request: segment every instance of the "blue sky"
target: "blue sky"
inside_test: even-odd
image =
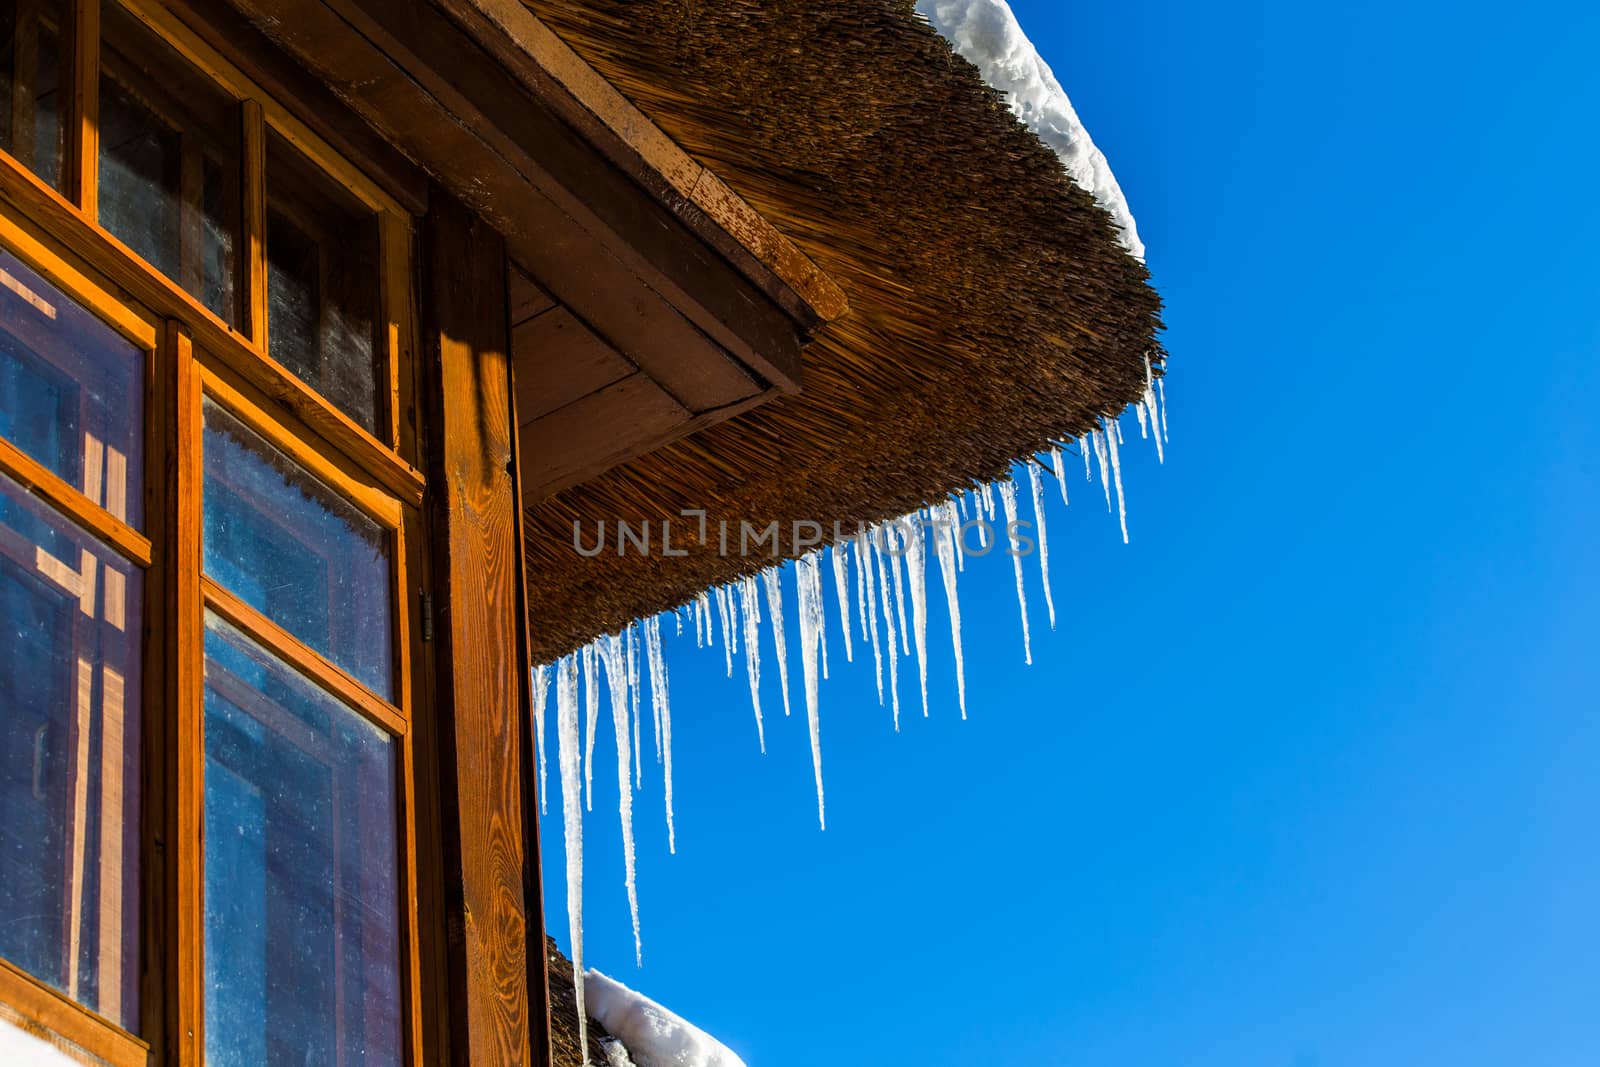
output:
[[[1058,629],[1047,629],[1036,567],[1028,567],[1036,666],[1024,668],[1009,561],[995,554],[962,576],[971,721],[958,721],[941,593],[931,594],[933,716],[908,715],[896,736],[860,657],[822,686],[829,830],[818,833],[803,713],[783,720],[769,643],[764,681],[769,755],[758,755],[744,680],[722,678],[722,653],[670,638],[678,855],[667,856],[658,780],[637,798],[645,969],[634,969],[606,729],[587,836],[587,958],[705,1026],[757,1067],[832,1064],[1309,1067],[1416,1065],[1552,1067],[1600,1063],[1600,607],[1600,431],[1593,413],[1600,335],[1594,55],[1600,16],[1581,5],[1057,3],[1013,0],[1013,6],[1111,160],[1136,214],[1169,321],[1171,445],[1164,468],[1135,440],[1125,452],[1132,544],[1124,547],[1097,494],[1075,480],[1073,507],[1050,511]],[[542,820],[549,927],[565,945],[560,816]]]

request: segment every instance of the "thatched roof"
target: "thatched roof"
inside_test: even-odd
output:
[[[572,964],[559,950],[548,934],[545,939],[550,997],[550,1028],[553,1067],[583,1067],[578,1030],[578,1018]],[[604,1063],[606,1059],[601,1050],[603,1042],[611,1039],[611,1035],[593,1017],[586,1017],[591,1063]]]
[[[851,312],[820,329],[803,357],[804,389],[531,505],[527,517],[535,657],[543,660],[773,561],[699,550],[684,558],[580,557],[573,548],[573,521],[676,517],[684,508],[706,508],[715,520],[853,522],[895,517],[971,483],[1003,476],[1012,461],[1087,430],[1142,395],[1147,354],[1160,372],[1159,303],[1142,264],[1122,251],[1108,216],[1068,179],[1060,163],[905,0],[729,0],[711,5],[669,0],[523,0],[529,7],[689,152],[772,221],[845,289]]]

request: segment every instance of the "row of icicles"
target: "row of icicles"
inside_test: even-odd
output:
[[[661,629],[662,615],[670,615],[681,635],[687,618],[699,647],[722,645],[728,678],[742,646],[758,742],[765,754],[765,734],[759,689],[762,612],[771,627],[784,714],[790,715],[789,667],[780,564],[704,593],[680,609],[637,621],[621,633],[602,636],[552,664],[533,669],[533,687],[540,809],[547,812],[545,723],[551,679],[555,682],[559,772],[564,829],[567,910],[579,1017],[584,1018],[582,915],[582,815],[592,808],[593,753],[601,711],[600,672],[605,673],[616,752],[626,887],[638,965],[642,965],[632,807],[633,791],[643,785],[641,693],[648,684],[654,752],[662,768],[669,851],[675,852],[671,711]],[[833,585],[847,662],[855,658],[850,616],[853,598],[860,640],[871,645],[880,706],[884,703],[885,677],[897,732],[901,709],[899,661],[915,653],[923,716],[928,716],[926,564],[931,536],[948,607],[961,718],[966,719],[966,693],[957,582],[968,552],[958,531],[968,520],[1004,518],[1004,530],[1018,521],[1017,483],[1010,480],[981,486],[900,518],[862,529],[856,537],[794,559],[802,674],[820,826],[826,829],[818,705],[818,679],[828,677],[824,587]],[[1125,544],[1128,538],[1119,448],[1125,443],[1119,420],[1102,418],[1101,427],[1078,440],[1088,482],[1097,466],[1108,510],[1115,506]],[[1056,619],[1050,581],[1042,460],[1037,457],[1026,466],[1048,618],[1053,629]],[[1152,439],[1161,463],[1167,436],[1164,381],[1151,375],[1147,361],[1145,396],[1133,406],[1142,438]],[[1012,552],[1026,663],[1032,664],[1022,554]],[[1064,505],[1068,499],[1065,455],[1058,446],[1047,454]],[[579,1028],[584,1063],[588,1063],[586,1028]]]

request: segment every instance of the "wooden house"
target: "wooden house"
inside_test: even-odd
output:
[[[0,1023],[27,1029],[86,1064],[137,1065],[500,1065],[550,1062],[549,1008],[531,771],[528,666],[769,562],[688,544],[681,555],[581,557],[572,546],[573,521],[675,516],[686,510],[742,519],[882,520],[982,478],[1138,399],[1158,347],[1158,301],[1101,210],[904,0],[753,0],[706,6],[643,0],[0,0],[0,721]]]

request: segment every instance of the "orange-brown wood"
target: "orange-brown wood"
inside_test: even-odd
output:
[[[37,493],[77,523],[108,543],[129,560],[147,566],[152,560],[152,546],[149,539],[91,501],[76,489],[0,436],[0,471],[19,483]]]
[[[169,565],[163,572],[163,620],[168,637],[164,645],[167,718],[166,750],[151,756],[164,759],[166,829],[165,842],[167,969],[163,999],[166,1005],[167,1063],[179,1067],[198,1067],[203,1062],[204,988],[203,945],[203,648],[201,527],[202,523],[201,382],[190,339],[175,323],[169,327],[163,351],[172,433],[166,467],[164,528],[170,538]]]
[[[268,351],[268,300],[265,168],[266,146],[266,125],[261,107],[258,101],[246,100],[241,103],[243,181],[241,185],[243,201],[241,214],[243,233],[241,248],[241,316],[243,333],[253,347],[262,352]]]
[[[24,1019],[41,1035],[57,1035],[114,1067],[146,1067],[150,1060],[150,1045],[43,984],[0,958],[0,1001]]]
[[[511,464],[513,459],[504,244],[496,233],[450,198],[436,193],[424,229],[430,323],[427,360],[434,370],[430,385],[431,465],[439,663],[438,710],[450,996],[451,1062],[478,1065],[526,1065],[530,1058],[527,811],[522,706],[526,664],[519,658],[518,527]]]
[[[527,423],[638,372],[638,368],[564,308],[555,307],[512,328],[511,350],[517,369],[516,418],[519,425]]]
[[[409,726],[401,711],[336,665],[300,642],[292,635],[209,577],[202,577],[201,585],[205,606],[290,666],[394,736],[403,737]]]
[[[71,82],[65,126],[66,133],[65,152],[67,187],[70,196],[89,218],[96,217],[98,201],[98,159],[99,137],[98,94],[99,86],[100,0],[72,0],[69,21],[71,42],[63,41],[64,50],[71,58],[68,66]]]
[[[126,246],[102,229],[88,222],[71,204],[13,161],[0,153],[0,198],[15,206],[29,225],[16,224],[0,212],[0,240],[29,259],[29,248],[46,249],[41,231],[74,251],[75,257],[153,311],[181,319],[210,358],[234,370],[271,400],[284,406],[323,440],[371,472],[385,487],[408,503],[420,504],[424,482],[421,473],[228,325],[170,279],[145,267]],[[145,322],[125,307],[96,308],[109,322],[136,341],[145,336]]]
[[[527,320],[539,315],[555,306],[555,300],[519,267],[512,263],[508,273],[508,285],[509,319],[513,329]]]

